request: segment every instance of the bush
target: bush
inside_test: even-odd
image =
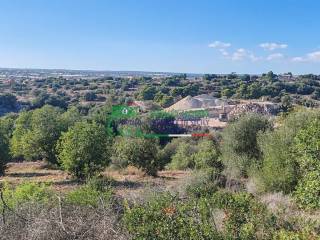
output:
[[[102,188],[98,187],[91,183],[92,184],[87,184],[67,193],[65,197],[65,199],[66,203],[75,205],[97,207],[101,205],[101,204],[107,206],[111,201],[113,192],[112,192],[111,188],[107,188],[100,189]]]
[[[271,214],[267,210],[266,206],[258,202],[252,195],[245,193],[240,193],[234,194],[226,192],[216,192],[212,197],[211,204],[214,206],[224,210],[225,214],[224,225],[224,230],[226,239],[270,239],[274,230],[275,224],[275,217]]]
[[[261,164],[260,160],[261,156],[261,151],[257,141],[257,137],[259,132],[265,132],[266,130],[271,128],[271,124],[269,122],[265,117],[255,114],[249,114],[243,116],[236,121],[228,125],[224,130],[222,134],[222,157],[224,165],[226,166],[230,173],[235,172],[239,172],[243,176],[247,176],[249,171],[251,167]]]
[[[198,144],[197,149],[198,147],[198,152],[194,154],[195,168],[198,169],[213,168],[221,172],[223,168],[223,164],[219,158],[220,154],[217,144],[214,142],[210,140],[203,140]]]
[[[300,178],[301,172],[301,162],[303,159],[300,154],[305,151],[303,146],[310,147],[315,145],[309,143],[303,145],[301,130],[309,126],[312,121],[320,116],[318,111],[302,110],[304,111],[296,111],[291,113],[279,122],[279,127],[273,131],[262,134],[258,137],[259,146],[263,154],[262,170],[257,174],[261,181],[264,191],[282,191],[286,193],[292,192],[295,188]],[[314,139],[317,135],[314,131],[314,126],[307,131],[311,131],[309,134],[310,139]],[[305,129],[303,134],[306,134]],[[299,143],[299,148],[296,144]],[[296,137],[300,134],[300,137]]]
[[[168,166],[169,169],[180,170],[193,169],[195,165],[194,157],[194,153],[198,152],[197,151],[197,147],[194,145],[186,142],[182,142],[178,147],[175,154],[172,156],[172,160],[170,164]]]
[[[9,207],[11,208],[15,208],[15,207],[24,203],[30,202],[37,203],[48,203],[51,198],[53,197],[53,193],[48,189],[48,184],[40,183],[40,184],[32,182],[25,182],[20,184],[14,188],[10,187],[8,183],[4,183],[4,184],[2,188],[3,196],[4,200]],[[3,208],[3,202],[0,203],[0,208]]]
[[[110,160],[108,152],[108,136],[106,135],[104,127],[101,126],[95,123],[79,122],[74,125],[73,127],[69,128],[68,132],[64,133],[60,139],[57,146],[58,153],[58,158],[64,169],[66,170],[78,179],[82,179],[90,177],[101,171],[109,164]]]
[[[141,91],[140,90],[139,97],[143,100],[153,100],[157,91],[155,87],[145,86],[144,87]]]
[[[106,189],[110,189],[111,185],[114,184],[114,180],[112,178],[103,176],[104,175],[99,175],[88,179],[87,178],[86,185],[92,188],[102,192],[106,190]]]
[[[123,168],[129,165],[132,165],[144,171],[149,175],[156,175],[158,170],[162,168],[161,163],[157,159],[158,147],[156,141],[152,139],[136,138],[130,138],[118,137],[115,142],[113,146],[113,152],[112,161],[115,165]]]
[[[168,194],[164,194],[153,199],[143,205],[135,205],[132,207],[127,207],[123,217],[124,224],[129,232],[133,237],[133,239],[222,239],[211,224],[210,220],[206,214],[206,210],[205,205],[198,204],[191,201],[186,203],[176,200],[175,196]]]
[[[263,191],[281,191],[285,193],[288,193],[294,190],[298,180],[298,168],[297,163],[291,151],[290,150],[290,146],[292,142],[292,138],[288,136],[287,132],[281,128],[269,133],[259,135],[259,145],[263,153],[263,162],[261,170],[255,175],[261,180]]]
[[[18,158],[22,158],[23,156],[25,160],[30,160],[37,155],[33,153],[29,155],[27,153],[31,152],[26,150],[28,150],[26,145],[25,136],[31,129],[31,123],[32,111],[21,111],[19,115],[15,122],[15,126],[10,143],[10,151],[13,157]]]
[[[217,172],[221,172],[223,168],[223,165],[219,157],[220,153],[217,145],[212,140],[204,139],[197,142],[195,141],[179,141],[181,142],[174,141],[166,146],[162,151],[170,151],[167,155],[169,158],[171,155],[171,161],[168,165],[169,169],[183,170],[188,169],[201,169],[214,168]],[[164,152],[162,156],[167,156]],[[180,145],[176,145],[177,142]]]
[[[173,156],[175,155],[180,144],[186,142],[186,140],[182,138],[174,138],[161,149],[158,153],[158,158],[161,163],[162,163],[163,167],[170,163],[172,159]]]
[[[293,148],[297,156],[297,160],[302,174],[315,170],[320,171],[320,163],[319,161],[320,155],[319,151],[320,147],[320,118],[317,118],[310,123],[299,131],[296,136]]]
[[[253,196],[246,193],[240,193],[234,194],[229,192],[219,191],[209,195],[194,199],[195,198],[182,200],[169,194],[163,194],[149,201],[143,205],[139,204],[130,207],[126,207],[123,219],[125,226],[134,239],[241,239],[245,240],[252,239],[272,239],[273,235],[277,228],[275,216],[269,213],[266,206],[255,200]]]
[[[213,195],[219,188],[219,184],[218,180],[219,176],[219,172],[215,172],[215,169],[207,169],[205,170],[199,170],[194,172],[186,186],[185,190],[188,196],[198,198],[205,197],[209,197]]]
[[[294,193],[296,200],[300,206],[300,207],[308,209],[315,209],[320,208],[320,171],[314,171],[307,173],[307,174],[301,181],[298,185],[296,190]]]

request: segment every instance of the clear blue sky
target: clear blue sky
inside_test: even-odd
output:
[[[269,71],[280,72],[306,73],[307,72],[320,73],[320,1],[302,0],[192,0],[85,0],[0,0],[0,67],[56,68],[105,70],[135,70],[210,73],[228,73],[232,71],[243,73],[257,73]]]

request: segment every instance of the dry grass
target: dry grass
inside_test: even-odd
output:
[[[115,193],[122,197],[138,195],[147,188],[164,189],[170,190],[176,187],[182,181],[190,175],[190,172],[186,171],[160,171],[157,177],[146,176],[142,171],[134,167],[128,167],[127,169],[121,170],[116,170],[108,169],[102,174],[107,177],[112,178],[114,182]],[[30,162],[8,163],[6,171],[6,175],[0,178],[0,182],[5,181],[15,185],[25,181],[42,182],[50,182],[54,190],[59,192],[63,192],[71,190],[78,186],[78,183],[72,179],[72,177],[63,171],[58,169],[50,168],[45,162],[39,161],[34,162]]]
[[[311,222],[320,228],[320,211],[304,211],[298,208],[293,199],[289,196],[279,192],[277,193],[268,193],[260,196],[260,201],[266,205],[270,211],[277,215],[281,218],[289,222],[293,222],[297,225],[305,225]]]

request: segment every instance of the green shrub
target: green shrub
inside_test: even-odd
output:
[[[306,177],[303,177],[301,181],[298,185],[296,190],[294,193],[296,200],[300,206],[300,207],[308,209],[315,209],[320,208],[320,171],[314,171],[307,173]]]
[[[158,170],[162,168],[161,163],[157,160],[158,152],[158,148],[157,143],[154,139],[134,138],[130,138],[118,137],[114,143],[113,148],[112,163],[122,168],[127,166],[132,165],[144,171],[149,175],[156,175]]]
[[[114,182],[115,181],[111,178],[100,175],[99,176],[95,176],[91,178],[87,179],[86,185],[90,187],[91,188],[95,189],[102,192],[106,190],[106,189],[110,189],[110,187]]]
[[[205,213],[206,208],[199,204],[190,201],[185,203],[178,200],[173,196],[168,194],[164,194],[150,201],[143,205],[135,205],[131,208],[127,207],[123,218],[124,224],[129,232],[133,237],[133,239],[221,239],[221,238],[215,229]]]
[[[234,194],[227,192],[217,192],[211,197],[212,205],[219,208],[224,210],[225,214],[224,225],[224,230],[226,239],[269,239],[272,235],[273,229],[275,225],[275,217],[268,212],[266,206],[258,202],[252,195],[245,193],[240,193]]]
[[[112,197],[112,192],[111,188],[104,188],[102,189],[98,184],[98,186],[92,183],[89,183],[74,190],[67,193],[65,197],[65,201],[69,204],[84,206],[98,207],[98,206],[103,204],[107,206],[111,201]]]
[[[276,224],[275,217],[267,211],[267,207],[260,203],[251,195],[244,193],[233,193],[221,191],[214,193],[211,197],[209,195],[195,199],[191,199],[181,200],[176,197],[169,194],[164,194],[153,199],[144,204],[139,204],[126,208],[123,219],[125,226],[134,239],[241,239],[245,240],[252,239],[271,239],[276,229]],[[223,217],[216,218],[216,211],[224,212]]]
[[[206,168],[208,169],[204,169],[193,171],[191,176],[187,179],[186,178],[185,184],[183,184],[182,193],[186,193],[187,196],[193,198],[197,198],[208,197],[212,196],[215,192],[219,190],[220,184],[220,171],[214,168]]]
[[[320,154],[319,150],[320,148],[320,117],[311,122],[303,128],[298,132],[295,138],[294,146],[294,150],[297,156],[297,160],[301,171],[303,173],[316,170],[320,171],[320,160],[319,162]]]
[[[220,159],[219,158],[220,153],[217,144],[214,142],[210,140],[203,140],[198,143],[197,149],[198,148],[197,152],[194,154],[195,168],[198,169],[213,168],[218,170],[216,171],[222,171],[223,167],[223,165]]]
[[[31,129],[31,125],[32,111],[21,111],[19,115],[15,122],[15,126],[12,137],[10,140],[10,151],[13,157],[18,158],[24,157],[25,160],[31,160],[35,158],[36,158],[37,154],[30,150],[28,151],[26,140],[26,136]]]
[[[172,139],[172,141],[166,144],[163,148],[158,151],[158,157],[157,155],[158,160],[162,163],[162,168],[163,168],[168,164],[170,163],[173,155],[175,154],[178,147],[182,139],[183,138],[174,138],[176,139]]]
[[[295,189],[299,177],[298,174],[298,166],[293,154],[290,150],[290,146],[292,145],[292,138],[288,136],[287,132],[282,128],[280,128],[272,132],[268,132],[259,136],[259,145],[263,153],[263,163],[260,171],[256,172],[257,178],[261,181],[262,187],[264,191],[281,191],[285,193],[289,193]]]
[[[320,111],[300,110],[291,113],[279,121],[278,122],[279,127],[265,134],[260,134],[258,140],[260,148],[263,154],[262,160],[262,169],[257,174],[261,181],[264,191],[281,191],[287,193],[292,192],[296,187],[301,175],[302,165],[306,165],[309,160],[315,159],[309,154],[304,154],[308,152],[315,152],[317,141],[316,139],[318,135],[317,130],[317,123],[314,122],[314,119],[319,119]]]
[[[55,146],[63,130],[63,126],[60,120],[62,109],[48,105],[46,105],[41,108],[35,110],[22,113],[18,118],[16,122],[16,126],[13,135],[11,143],[12,145],[11,150],[14,156],[18,157],[22,156],[27,159],[30,160],[42,158],[53,164],[57,164],[56,151]]]
[[[190,169],[194,168],[195,164],[194,157],[194,153],[196,153],[197,149],[198,148],[194,145],[190,143],[184,142],[182,142],[178,147],[175,154],[172,156],[172,160],[170,164],[168,166],[169,169],[179,170],[183,170]]]
[[[171,145],[170,142],[168,148],[165,147],[163,150],[168,150],[169,154],[168,155],[172,157],[172,159],[168,166],[169,169],[181,170],[190,169],[200,169],[213,168],[221,172],[223,168],[223,165],[219,157],[220,156],[220,152],[217,145],[213,140],[204,139],[197,142],[195,141],[180,141],[180,145],[177,145],[175,149],[171,149]]]
[[[320,236],[314,233],[310,232],[306,230],[297,232],[283,230],[283,229],[275,233],[275,235],[273,239],[278,240],[305,240],[316,239],[320,239]]]
[[[214,193],[218,190],[217,184],[213,182],[208,182],[200,181],[191,185],[186,188],[186,191],[189,196],[198,198],[211,196]]]
[[[259,132],[265,132],[266,130],[271,128],[271,124],[269,123],[268,119],[260,115],[254,114],[249,114],[243,116],[234,122],[230,123],[224,130],[222,134],[222,156],[223,162],[230,174],[234,172],[236,173],[239,172],[243,176],[247,176],[250,169],[254,166],[261,164],[261,151],[257,141],[257,137]]]
[[[95,123],[80,122],[77,123],[61,136],[58,142],[57,148],[58,152],[58,158],[64,169],[77,178],[82,179],[94,176],[97,173],[101,171],[109,164],[110,160],[108,152],[109,146],[108,148],[109,139],[105,131],[104,127]]]
[[[4,183],[2,190],[4,200],[9,207],[14,208],[19,205],[27,202],[42,203],[48,203],[53,197],[54,196],[52,191],[48,189],[49,185],[44,183],[25,182],[20,184],[13,188],[8,183]],[[0,206],[3,207],[2,202],[1,201]]]

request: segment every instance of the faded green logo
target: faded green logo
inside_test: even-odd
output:
[[[137,116],[139,111],[139,108],[134,106],[118,105],[114,105],[116,106],[112,106],[111,118],[114,119],[118,119],[131,118]]]

